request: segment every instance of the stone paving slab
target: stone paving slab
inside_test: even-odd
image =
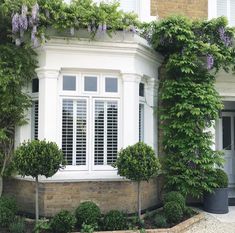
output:
[[[204,213],[205,217],[206,218],[193,226],[187,231],[184,233],[235,233],[235,207],[229,207],[229,213],[227,214],[212,214],[205,212],[201,211]]]

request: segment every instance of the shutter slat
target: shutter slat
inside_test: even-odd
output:
[[[227,10],[228,6],[228,0],[217,0],[217,17],[224,16],[226,16],[227,18],[228,14]]]
[[[230,21],[229,19],[230,26],[235,26],[235,0],[230,0]]]

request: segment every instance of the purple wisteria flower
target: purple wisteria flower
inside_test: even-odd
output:
[[[19,32],[20,28],[19,21],[19,17],[20,17],[18,13],[17,13],[13,15],[12,22],[12,32],[15,33]]]
[[[99,32],[103,32],[103,27],[102,23],[99,23],[98,30]]]
[[[27,30],[28,26],[28,20],[26,15],[20,15],[19,18],[19,25],[20,29],[23,29],[23,31]]]
[[[223,42],[226,46],[227,47],[231,46],[232,42],[231,37],[227,35],[226,34],[225,28],[224,27],[220,27],[218,30],[221,41],[223,41]]]
[[[37,2],[32,8],[32,16],[33,20],[37,20],[39,12],[39,6]]]
[[[107,31],[107,25],[105,21],[102,26],[102,30],[105,31]]]
[[[134,25],[130,25],[130,31],[134,33],[136,33],[136,27]]]
[[[214,63],[214,59],[212,55],[210,54],[208,55],[207,56],[207,69],[210,70],[213,68]]]

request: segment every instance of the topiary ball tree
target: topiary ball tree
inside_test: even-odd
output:
[[[39,217],[38,193],[38,178],[41,174],[41,176],[50,177],[54,175],[59,169],[63,167],[64,161],[62,152],[55,143],[51,142],[46,142],[45,140],[41,141],[37,140],[25,142],[15,151],[14,159],[14,163],[17,170],[20,175],[25,176],[32,176],[36,181],[36,188],[35,186],[36,192],[35,191],[36,198],[35,207],[36,221],[38,221]]]
[[[158,159],[157,159],[154,151],[152,147],[149,146],[142,142],[140,142],[121,150],[118,154],[118,157],[116,162],[114,165],[118,170],[119,175],[131,180],[137,182],[138,186],[138,196],[137,201],[138,205],[138,215],[140,218],[141,212],[141,198],[140,187],[141,181],[148,181],[153,177],[157,175],[160,170],[160,163]]]

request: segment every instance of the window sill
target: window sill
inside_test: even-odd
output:
[[[58,171],[53,177],[49,178],[47,178],[43,176],[39,177],[39,182],[43,183],[70,182],[90,182],[92,181],[97,182],[104,181],[108,182],[117,181],[128,181],[128,180],[119,176],[115,170],[111,171],[72,171],[65,170],[61,171]],[[31,177],[25,177],[17,176],[15,178],[29,181],[33,181],[35,180]]]

